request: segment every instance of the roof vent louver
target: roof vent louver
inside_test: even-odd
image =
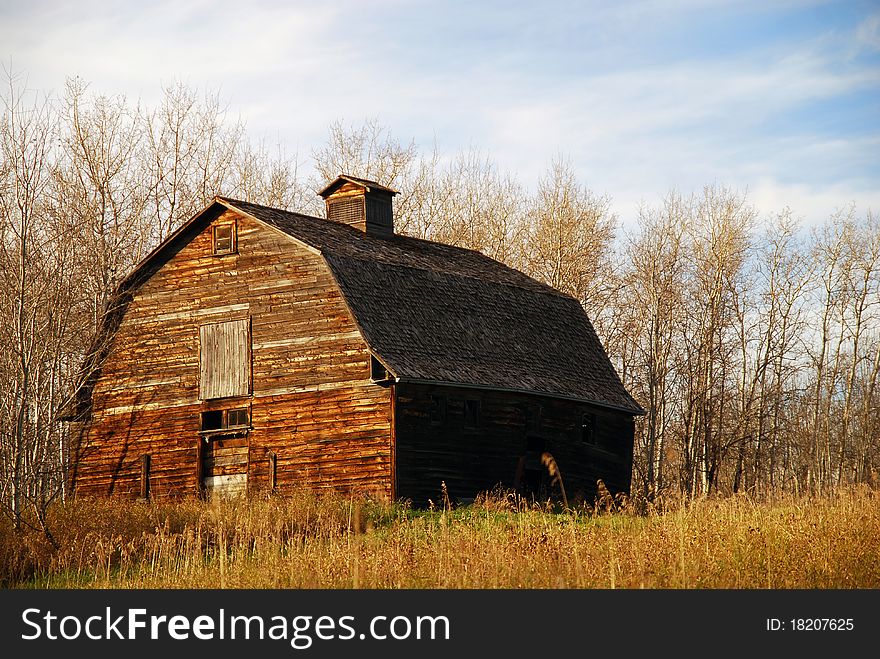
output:
[[[345,175],[341,175],[318,193],[325,199],[327,219],[353,226],[369,234],[391,236],[394,232],[392,202],[393,196],[398,193],[390,188],[369,180]]]

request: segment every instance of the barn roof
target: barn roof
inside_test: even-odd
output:
[[[576,300],[478,252],[401,235],[373,236],[343,224],[218,196],[220,203],[268,224],[320,252],[328,264],[369,347],[391,373],[401,380],[455,384],[535,393],[582,400],[636,414],[644,412],[624,388],[581,305]]]

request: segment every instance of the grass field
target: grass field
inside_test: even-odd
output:
[[[465,507],[420,512],[403,505],[303,495],[209,503],[200,501],[128,502],[113,500],[76,500],[53,508],[50,525],[59,548],[55,549],[39,531],[15,533],[7,522],[0,523],[0,586],[35,588],[731,588],[880,588],[880,492],[861,488],[820,498],[780,497],[758,502],[742,497],[700,500],[662,512],[599,511],[556,512],[500,495]]]

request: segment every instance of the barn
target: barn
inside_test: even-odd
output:
[[[71,484],[77,496],[163,497],[308,490],[346,492],[423,504],[446,488],[451,498],[468,499],[497,485],[544,497],[549,483],[540,456],[547,451],[555,458],[570,496],[593,497],[600,478],[612,492],[629,490],[635,417],[643,412],[623,386],[581,305],[574,299],[478,252],[394,233],[393,190],[365,179],[342,175],[323,189],[327,220],[220,197],[164,241],[120,283],[86,366],[76,402],[68,417],[72,431]]]

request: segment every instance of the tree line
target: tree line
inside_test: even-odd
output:
[[[0,331],[0,495],[1,507],[20,524],[26,509],[42,521],[50,501],[64,496],[67,443],[63,414],[75,393],[79,373],[117,283],[154,247],[219,194],[314,215],[324,214],[315,190],[343,171],[400,189],[394,205],[397,231],[479,250],[575,297],[583,304],[626,386],[648,412],[637,422],[633,490],[649,499],[671,493],[692,497],[717,492],[816,491],[876,479],[880,433],[880,230],[873,213],[845,207],[808,232],[786,208],[762,217],[743,193],[715,184],[688,195],[674,190],[641,209],[628,230],[622,227],[609,198],[589,190],[565,158],[553,159],[532,191],[476,148],[450,157],[401,141],[375,120],[356,126],[332,123],[325,143],[310,154],[311,168],[280,148],[252,142],[243,122],[230,117],[219,96],[180,85],[167,86],[155,107],[96,93],[76,77],[55,97],[29,90],[21,76],[7,75],[0,128]]]

